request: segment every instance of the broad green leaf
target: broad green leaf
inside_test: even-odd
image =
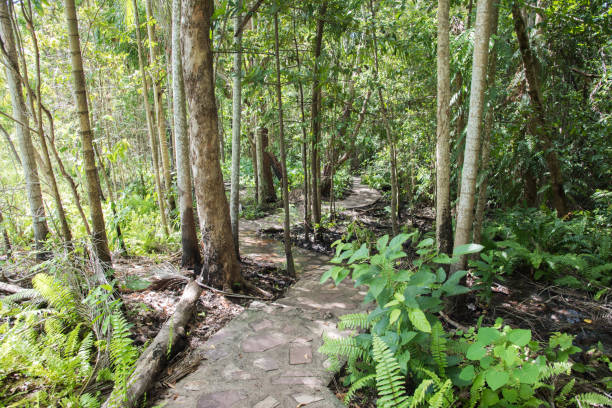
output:
[[[397,248],[401,247],[401,245],[410,238],[410,234],[405,234],[401,233],[403,234],[399,234],[393,238],[389,244],[389,248]]]
[[[485,378],[487,383],[492,390],[495,391],[503,386],[507,384],[510,377],[507,372],[496,367],[488,369],[485,373]]]
[[[519,380],[520,383],[529,384],[535,384],[538,380],[540,370],[538,366],[532,363],[525,363],[521,369],[515,369],[514,372],[515,377]]]
[[[481,327],[478,331],[477,338],[479,343],[485,344],[487,345],[491,344],[500,338],[500,334],[498,330],[492,327]]]
[[[369,250],[366,244],[365,243],[361,245],[361,246],[357,251],[352,254],[348,261],[349,264],[354,262],[360,260],[366,259],[369,255]]]
[[[480,251],[485,248],[481,245],[479,244],[470,243],[470,244],[461,245],[457,247],[453,250],[453,257],[456,257],[480,252]]]
[[[389,236],[388,235],[384,235],[377,240],[377,242],[376,246],[378,251],[381,252],[387,247],[387,244],[389,240]]]
[[[470,360],[481,360],[487,353],[487,351],[484,344],[478,342],[474,342],[476,343],[471,344],[468,349],[466,355],[466,357]]]
[[[474,366],[470,365],[466,365],[461,371],[459,375],[459,379],[466,381],[471,381],[475,376],[475,371]]]
[[[517,346],[522,347],[528,344],[531,339],[531,331],[527,329],[513,329],[507,336],[509,341]]]
[[[432,238],[428,238],[423,240],[417,245],[417,248],[421,248],[428,247],[432,246],[434,244],[434,240]]]
[[[393,309],[390,314],[389,322],[390,324],[394,324],[399,318],[401,314],[401,310],[399,309]]]
[[[431,328],[430,324],[422,310],[415,308],[409,308],[409,318],[414,327],[419,330],[423,332],[429,333],[431,332]]]

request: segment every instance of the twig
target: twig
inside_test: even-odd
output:
[[[456,328],[465,332],[469,331],[468,330],[468,328],[457,322],[453,320],[447,315],[442,311],[440,311],[439,314],[446,322],[450,324]]]

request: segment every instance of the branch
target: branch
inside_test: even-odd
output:
[[[254,14],[259,8],[262,4],[264,0],[257,0],[253,6],[251,8],[246,14],[242,20],[238,29],[234,34],[234,38],[238,36],[243,32],[244,28]]]

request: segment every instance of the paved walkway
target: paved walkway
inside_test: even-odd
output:
[[[209,339],[200,350],[204,358],[197,370],[179,381],[160,403],[165,407],[210,408],[293,408],[307,406],[311,408],[327,408],[344,406],[327,387],[334,374],[325,369],[329,365],[325,356],[317,352],[324,333],[329,336],[340,336],[336,326],[338,316],[362,310],[361,302],[365,293],[346,281],[337,287],[331,283],[319,284],[320,275],[329,267],[329,257],[310,251],[294,247],[294,255],[299,280],[287,293],[285,298],[273,303],[253,302],[250,307]],[[257,221],[241,221],[241,253],[279,263],[284,263],[284,250],[281,242],[259,237],[256,232],[259,228],[279,224],[278,216],[274,215]],[[353,193],[337,204],[338,208],[349,209],[369,205],[380,197],[377,192],[360,183],[356,177],[353,181]]]

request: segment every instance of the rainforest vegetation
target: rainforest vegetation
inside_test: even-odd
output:
[[[612,2],[597,0],[0,0],[0,407],[102,407],[155,406],[158,396],[180,379],[171,368],[178,358],[196,349],[253,300],[267,301],[281,298],[307,267],[295,251],[334,257],[320,279],[322,285],[350,283],[363,287],[367,312],[339,316],[338,327],[348,330],[344,337],[324,337],[318,350],[337,374],[330,388],[349,407],[575,407],[612,406]],[[272,240],[282,242],[282,261],[253,247]]]

